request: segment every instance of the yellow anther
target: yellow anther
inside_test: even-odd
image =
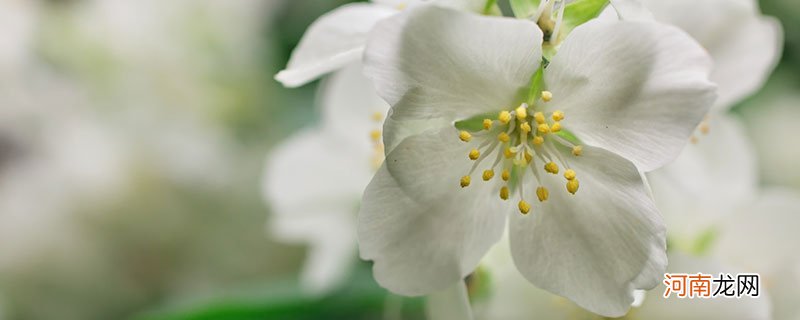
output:
[[[540,136],[535,136],[532,141],[535,145],[539,145],[543,144],[544,140],[544,138]]]
[[[370,132],[370,136],[373,141],[379,141],[381,137],[381,131],[379,130],[374,130]]]
[[[508,169],[504,169],[501,174],[501,177],[503,181],[508,181],[510,178],[510,173]]]
[[[523,105],[521,105],[515,109],[516,116],[519,121],[524,121],[527,117],[527,107],[524,103]]]
[[[690,138],[690,142],[693,144],[697,144],[699,141],[699,140],[696,136],[692,135]]]
[[[561,126],[559,122],[555,122],[551,125],[550,130],[553,132],[557,132],[561,131]]]
[[[509,197],[509,191],[508,187],[504,186],[500,189],[500,198],[503,200],[507,200]]]
[[[469,159],[473,160],[477,160],[480,156],[480,151],[477,149],[472,149],[469,153]]]
[[[550,128],[546,123],[542,123],[537,126],[537,129],[539,133],[546,134],[550,132]]]
[[[568,180],[567,184],[566,185],[567,190],[572,194],[575,194],[577,191],[579,187],[579,181],[576,179],[572,179],[574,180]]]
[[[494,122],[490,119],[484,119],[483,122],[483,126],[484,130],[490,130],[492,126],[492,122]]]
[[[505,143],[510,141],[510,137],[507,133],[503,132],[501,132],[497,137],[499,141],[503,142]]]
[[[528,122],[524,122],[520,125],[520,129],[524,135],[527,135],[532,129],[529,123]]]
[[[470,176],[463,176],[460,181],[460,185],[463,189],[464,188],[470,185],[471,180]]]
[[[534,118],[537,123],[537,124],[541,124],[545,123],[546,120],[544,114],[541,112],[537,112],[534,114]]]
[[[548,199],[549,195],[549,190],[544,187],[541,186],[536,189],[536,193],[538,198],[540,202],[542,202]]]
[[[498,116],[498,120],[503,124],[507,124],[511,119],[511,117],[510,112],[506,111],[501,111]]]
[[[504,157],[508,159],[513,157],[516,153],[516,152],[509,147],[506,147],[504,150]]]
[[[565,115],[562,111],[558,110],[556,111],[554,111],[552,115],[552,119],[555,121],[560,121],[564,119]]]
[[[582,147],[580,146],[574,146],[572,150],[572,154],[575,156],[581,156],[582,154]]]
[[[460,131],[459,135],[459,139],[465,142],[469,142],[471,140],[472,136],[469,132],[465,131]]]
[[[553,96],[551,92],[549,91],[542,91],[541,95],[544,102],[550,102]]]
[[[408,5],[404,2],[402,2],[396,5],[397,10],[401,10],[400,11],[404,10],[407,6]]]
[[[494,174],[494,171],[490,169],[491,170],[485,170],[483,173],[482,177],[484,181],[488,181],[493,178]]]
[[[518,207],[521,213],[524,214],[528,214],[530,210],[530,206],[526,201],[522,200],[521,200],[518,205]]]
[[[526,161],[526,163],[528,163],[529,164],[532,160],[532,156],[529,152],[525,151],[524,153],[524,157]]]
[[[559,171],[558,165],[556,163],[552,162],[548,162],[544,167],[545,171],[546,171],[552,174],[557,174]]]
[[[709,124],[705,121],[704,121],[699,125],[699,129],[702,134],[708,134],[710,130]]]
[[[574,170],[570,169],[569,169],[564,172],[564,177],[568,180],[574,180],[576,176],[576,172]]]
[[[382,120],[383,118],[383,114],[380,112],[374,112],[371,117],[373,121],[378,122]]]

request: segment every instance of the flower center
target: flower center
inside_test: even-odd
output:
[[[528,214],[532,206],[525,201],[524,178],[529,170],[539,184],[535,191],[536,196],[541,203],[549,198],[549,191],[542,183],[542,174],[559,174],[560,168],[564,168],[563,175],[566,180],[566,191],[574,195],[580,186],[575,171],[571,169],[566,158],[562,157],[557,148],[563,146],[571,148],[573,156],[580,156],[583,148],[558,135],[562,130],[560,121],[566,117],[563,111],[544,113],[524,103],[515,109],[500,111],[496,119],[485,118],[482,122],[482,130],[463,130],[459,131],[459,140],[474,146],[467,155],[468,159],[474,162],[468,174],[459,179],[461,187],[466,189],[471,183],[471,177],[477,168],[483,165],[484,160],[494,155],[494,161],[482,171],[481,177],[486,183],[495,177],[495,170],[499,170],[503,185],[498,196],[503,200],[508,200],[511,191],[509,186],[515,186],[520,198],[518,205],[519,211],[523,214]],[[550,102],[553,94],[547,91],[541,91],[542,102]]]

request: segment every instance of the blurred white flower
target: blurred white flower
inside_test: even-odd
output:
[[[288,87],[297,87],[307,83],[329,72],[336,70],[361,59],[368,35],[377,22],[398,13],[407,8],[414,7],[425,2],[430,2],[442,6],[477,12],[485,10],[486,0],[374,0],[367,3],[355,3],[342,6],[320,17],[308,28],[300,42],[293,52],[286,68],[278,73],[274,78]]]
[[[389,106],[375,94],[371,84],[362,74],[361,64],[354,64],[335,73],[323,82],[319,100],[322,118],[319,126],[302,130],[275,148],[267,157],[263,185],[265,199],[272,209],[270,228],[273,235],[285,241],[308,244],[309,252],[302,275],[303,284],[311,293],[323,293],[341,283],[356,260],[356,215],[359,205],[359,200],[370,178],[383,160],[383,147],[380,141],[380,129]]]
[[[758,156],[761,177],[764,182],[768,183],[800,188],[800,167],[797,163],[800,159],[800,140],[794,138],[800,136],[800,128],[797,124],[797,119],[800,119],[800,94],[793,92],[795,83],[793,78],[780,77],[775,83],[788,87],[764,95],[743,110],[743,116],[748,120],[745,124],[748,129],[749,136],[753,139],[754,151]]]
[[[750,319],[767,318],[770,313],[777,319],[792,319],[788,316],[800,311],[791,299],[800,296],[800,279],[797,272],[800,268],[800,254],[792,254],[798,241],[795,230],[800,224],[800,194],[784,190],[762,189],[758,187],[755,153],[740,124],[734,117],[720,114],[710,120],[713,128],[706,137],[687,147],[675,162],[647,175],[657,203],[666,221],[671,251],[703,256],[703,259],[726,265],[729,273],[756,272],[761,273],[764,288],[773,303],[757,308],[759,316],[740,317]],[[642,307],[661,310],[672,307],[672,302],[697,307],[704,301],[663,302],[659,296],[647,299]],[[675,272],[708,272],[702,268],[703,264],[695,265],[698,270],[693,270],[688,257],[677,261],[670,260],[670,271]]]
[[[473,271],[482,256],[500,236],[511,208],[508,204],[510,189],[517,188],[519,212],[533,216],[512,214],[510,228],[511,247],[517,267],[528,280],[542,288],[567,297],[591,311],[608,316],[623,315],[633,301],[632,290],[657,286],[666,263],[663,225],[637,169],[651,170],[675,158],[714,98],[713,86],[707,79],[711,61],[695,42],[674,28],[650,22],[590,22],[579,27],[570,34],[544,72],[545,92],[529,88],[541,61],[542,33],[534,22],[481,16],[427,5],[379,23],[371,37],[365,55],[366,74],[374,79],[378,93],[393,106],[384,131],[387,159],[364,193],[359,219],[359,242],[362,258],[374,261],[374,276],[382,286],[402,294],[419,295],[447,287]],[[472,182],[471,175],[488,158],[482,178],[491,183]],[[478,124],[470,129],[456,129],[453,123]],[[563,166],[564,181],[557,176]],[[525,177],[529,168],[534,178]]]
[[[761,15],[757,0],[642,0],[644,6],[652,12],[656,20],[679,27],[688,33],[706,49],[714,60],[714,66],[710,77],[712,81],[718,85],[718,97],[712,111],[725,111],[761,88],[780,58],[783,44],[783,35],[780,23],[774,18]]]

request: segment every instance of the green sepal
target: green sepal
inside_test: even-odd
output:
[[[562,23],[562,31],[564,35],[569,34],[574,28],[595,18],[598,17],[608,4],[610,0],[577,0],[568,4],[564,9],[564,17]]]
[[[531,17],[537,10],[541,0],[509,0],[510,5],[513,12],[516,18],[525,19]]]

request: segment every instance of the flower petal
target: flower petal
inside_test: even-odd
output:
[[[429,296],[427,300],[426,318],[430,320],[471,320],[473,317],[466,286],[464,282],[458,281],[453,285],[443,290],[434,293]]]
[[[676,157],[697,125],[706,113],[714,98],[714,85],[707,80],[712,62],[702,48],[683,32],[676,28],[652,22],[621,22],[591,21],[575,29],[565,41],[545,73],[546,84],[554,96],[547,108],[565,110],[566,117],[562,125],[576,134],[585,143],[607,149],[633,161],[641,171],[650,171],[668,163]]]
[[[307,83],[324,74],[342,67],[361,58],[368,33],[372,30],[376,22],[398,12],[393,9],[385,6],[373,4],[349,4],[336,9],[322,16],[310,26],[293,52],[286,69],[279,72],[274,78],[288,87],[296,87]]]
[[[351,144],[367,150],[373,146],[370,136],[370,131],[382,129],[383,120],[387,115],[389,105],[378,96],[371,82],[362,74],[362,67],[360,63],[353,63],[323,80],[319,93],[320,105],[322,113],[322,130],[328,133],[335,134],[347,140]],[[380,119],[374,117],[380,114]]]
[[[550,200],[535,203],[530,215],[513,214],[510,223],[511,249],[515,263],[522,274],[536,286],[568,298],[583,308],[601,315],[614,317],[624,315],[634,300],[634,289],[650,289],[658,284],[667,263],[665,249],[665,230],[659,214],[635,166],[627,160],[606,150],[585,146],[583,155],[569,160],[580,182],[580,189],[574,196],[566,192],[564,179],[558,176],[546,174],[542,176],[542,184],[550,190]]]
[[[470,186],[462,189],[459,185],[460,176],[467,174],[472,164],[467,158],[469,147],[457,139],[458,132],[452,127],[407,138],[392,151],[369,185],[364,195],[359,216],[358,236],[361,255],[363,259],[374,261],[374,276],[380,285],[396,293],[407,295],[421,295],[446,288],[473,271],[480,259],[501,236],[506,221],[507,205],[498,198],[499,184],[482,182],[475,176]]]
[[[688,145],[674,162],[658,170],[648,173],[648,179],[658,206],[665,219],[672,240],[678,239],[692,241],[718,223],[736,208],[753,201],[758,183],[755,153],[741,125],[737,119],[724,114],[714,114],[701,127],[708,126],[708,134],[699,133],[697,143]]]
[[[399,9],[410,8],[419,5],[423,5],[432,3],[438,6],[479,13],[483,11],[487,1],[485,0],[435,0],[431,1],[427,0],[371,0],[374,3],[391,6]]]
[[[653,20],[653,14],[644,5],[641,0],[610,0],[611,8],[617,13],[618,19],[635,21],[636,20],[643,20],[641,21]]]
[[[660,0],[645,0],[645,4],[654,14],[657,20],[678,26],[687,32],[709,51],[714,60],[714,67],[710,79],[718,85],[718,98],[714,105],[714,110],[726,110],[756,91],[762,86],[780,58],[782,50],[782,29],[778,21],[770,17],[763,17],[758,11],[757,4],[752,1],[708,0],[703,1],[681,0],[665,2]]]
[[[295,135],[279,146],[267,157],[263,182],[264,199],[272,209],[270,228],[272,235],[284,241],[309,244],[309,255],[301,275],[304,286],[312,293],[324,293],[342,281],[355,259],[355,216],[359,198],[371,175],[369,160],[366,154],[351,151],[346,143],[337,144],[335,140],[318,131],[308,129]],[[363,157],[363,162],[353,161]]]
[[[757,299],[729,299],[722,297],[711,299],[692,299],[678,298],[674,293],[668,298],[663,297],[665,286],[660,286],[653,290],[649,291],[641,307],[630,312],[638,318],[645,319],[754,319],[770,319],[770,298],[766,295],[762,296]],[[719,273],[727,273],[736,274],[743,271],[731,266],[727,266],[715,259],[707,257],[695,257],[678,254],[670,254],[668,272],[691,274],[702,273],[711,274],[716,278]]]
[[[358,200],[371,176],[370,150],[361,150],[345,143],[341,143],[326,133],[313,129],[306,129],[293,136],[274,149],[267,157],[263,182],[265,200],[272,206],[274,214],[299,215],[319,209],[345,206],[353,211],[357,208]]]
[[[365,72],[374,82],[379,95],[393,106],[391,117],[394,121],[424,121],[422,128],[449,126],[454,121],[464,119],[484,113],[509,109],[521,102],[521,93],[525,93],[531,78],[541,61],[542,33],[534,22],[513,19],[481,16],[433,6],[420,6],[395,17],[380,22],[370,36],[365,55]],[[406,137],[420,132],[408,132],[402,135],[389,133],[387,128],[386,146],[389,151]],[[416,126],[399,125],[405,128]]]
[[[767,189],[758,199],[751,204],[742,208],[722,225],[713,252],[724,260],[746,268],[746,270],[766,274],[771,273],[785,265],[798,265],[800,261],[800,256],[796,254],[796,247],[800,240],[800,234],[796,231],[800,223],[800,195],[797,191],[785,189]]]

